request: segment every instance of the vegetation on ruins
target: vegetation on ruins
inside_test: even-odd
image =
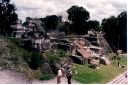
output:
[[[29,51],[25,49],[24,44],[22,39],[12,38],[1,36],[0,37],[1,39],[2,37],[2,42],[9,44],[5,48],[3,47],[5,46],[0,44],[0,52],[1,54],[0,59],[1,57],[0,63],[0,67],[7,68],[21,72],[22,72],[29,78],[38,78],[42,80],[45,80],[50,79],[54,77],[54,75],[56,75],[58,68],[56,65],[57,64],[61,64],[64,59],[68,58],[69,54],[66,52],[62,50],[53,51],[49,51],[45,52],[47,59],[42,55],[38,52],[33,51]],[[12,64],[7,64],[10,62],[12,62]],[[4,58],[6,58],[6,63],[4,59]],[[49,64],[49,69],[48,67]],[[11,49],[11,53],[10,51]],[[13,64],[14,62],[14,66]],[[46,69],[45,67],[46,65]]]
[[[18,15],[15,13],[16,9],[15,5],[10,3],[10,0],[3,0],[0,4],[0,35],[0,47],[0,66],[4,69],[10,69],[18,71],[23,73],[30,79],[37,78],[41,80],[47,80],[53,78],[57,73],[57,71],[61,65],[63,65],[68,62],[70,62],[70,53],[63,50],[59,49],[55,46],[57,48],[52,47],[52,43],[47,40],[51,40],[47,36],[47,32],[55,31],[59,32],[57,31],[65,32],[67,35],[76,36],[71,34],[77,34],[79,35],[86,34],[88,30],[93,29],[99,32],[103,31],[105,37],[114,51],[115,52],[120,49],[124,52],[128,51],[127,50],[127,12],[125,11],[121,13],[116,17],[115,16],[111,16],[108,18],[104,18],[102,21],[101,26],[99,21],[95,20],[90,20],[90,13],[85,8],[80,6],[74,5],[66,11],[68,15],[68,20],[63,22],[62,20],[62,16],[60,14],[59,16],[55,15],[49,15],[43,18],[39,18],[40,21],[41,19],[41,24],[42,26],[38,31],[41,29],[43,30],[40,35],[42,35],[41,38],[44,37],[44,41],[46,40],[47,43],[44,42],[43,45],[44,45],[43,52],[33,50],[31,46],[30,48],[31,38],[33,38],[34,31],[28,33],[28,36],[33,36],[29,37],[28,41],[23,40],[22,38],[18,39],[19,38],[10,37],[12,30],[10,27],[11,23],[17,19],[18,19]],[[74,68],[75,67],[73,71],[78,70],[78,74],[74,74],[74,79],[77,80],[82,83],[105,83],[107,82],[116,76],[116,74],[119,74],[126,70],[125,68],[120,68],[116,65],[119,61],[121,65],[127,65],[126,56],[122,55],[110,54],[108,56],[111,60],[112,64],[110,65],[104,66],[106,65],[101,65],[102,69],[98,70],[99,69],[92,69],[89,64],[83,65],[74,64]],[[23,25],[27,27],[28,23],[29,24],[28,20],[32,19],[30,17],[26,17],[26,23],[25,21]],[[37,25],[39,25],[38,22],[33,24],[38,28]],[[57,42],[60,42],[59,39],[56,39]],[[69,41],[64,40],[67,42],[61,44],[64,44]],[[44,31],[44,30],[47,31],[43,34]],[[8,35],[8,37],[6,36],[2,36],[4,35]],[[46,49],[48,45],[49,49]],[[43,47],[42,44],[40,45]],[[40,42],[40,40],[37,41]]]
[[[43,23],[43,25],[42,25],[47,31],[50,30],[56,30],[63,31],[69,34],[75,33],[78,34],[85,34],[90,29],[94,29],[99,31],[103,30],[106,34],[105,36],[110,45],[111,45],[112,49],[116,51],[116,50],[121,49],[126,52],[126,35],[127,35],[126,31],[127,25],[126,27],[127,19],[126,21],[127,13],[126,11],[125,11],[119,14],[117,17],[113,16],[106,18],[102,20],[101,26],[100,27],[99,21],[95,20],[88,20],[90,19],[90,15],[89,11],[82,7],[75,5],[74,5],[66,11],[68,14],[68,21],[63,22],[62,20],[62,16],[60,14],[59,16],[55,15],[50,15],[43,18],[40,18]],[[12,30],[11,30],[10,26],[11,22],[16,20],[17,18],[17,14],[15,13],[16,9],[15,5],[10,3],[10,0],[2,0],[2,2],[0,4],[0,9],[1,7],[0,14],[0,33],[2,34],[11,35]],[[29,20],[31,18],[29,17],[25,18]],[[28,23],[26,22],[25,22],[24,25]]]
[[[57,73],[57,71],[62,63],[63,64],[65,63],[61,62],[66,59],[67,57],[68,59],[69,54],[66,52],[62,50],[55,50],[57,51],[49,50],[51,51],[46,51],[46,55],[48,59],[48,61],[50,65],[52,68],[51,68],[56,75]],[[55,66],[58,64],[59,66]],[[53,69],[53,67],[54,67],[54,68]]]
[[[27,62],[30,67],[30,68],[35,69],[37,69],[40,65],[41,61],[39,53],[35,51],[31,51],[25,50],[27,49],[23,46],[25,45],[23,40],[22,39],[12,38],[7,38],[12,42],[13,42],[16,47],[18,47],[21,52],[19,53],[15,52],[15,53],[20,54],[22,55],[23,59]],[[20,48],[21,48],[21,49],[20,50]],[[18,50],[18,52],[19,52],[19,51]]]
[[[53,15],[51,16],[47,16],[44,21],[44,23],[47,29],[52,28],[56,28],[53,30],[57,30],[56,26],[57,28],[58,26],[59,31],[63,31],[69,34],[74,33],[80,34],[84,34],[88,31],[86,30],[93,29],[99,31],[104,31],[105,35],[106,38],[113,50],[115,51],[119,49],[122,49],[125,53],[126,51],[126,40],[127,36],[125,35],[127,35],[126,31],[127,25],[126,26],[127,20],[127,12],[125,11],[119,14],[118,17],[112,16],[108,18],[103,19],[101,25],[101,27],[99,21],[95,20],[89,20],[90,16],[90,14],[85,8],[77,6],[78,5],[75,5],[73,6],[67,10],[68,16],[68,20],[71,22],[64,21],[66,22],[62,22],[60,17],[57,20],[57,16]],[[52,24],[52,20],[56,21]],[[53,27],[48,27],[48,26],[52,26]],[[52,18],[53,17],[55,18]]]
[[[25,78],[30,78],[32,74],[31,73],[31,68],[30,70],[28,63],[27,65],[27,61],[26,63],[23,57],[25,56],[23,55],[27,55],[30,53],[24,49],[22,49],[22,48],[18,46],[14,43],[8,38],[0,35],[0,66],[2,69],[6,69],[15,70],[15,71],[23,73],[23,74],[28,77]]]
[[[90,28],[98,31],[102,31],[102,28],[100,26],[100,22],[96,20],[90,20],[87,22],[87,26],[86,26],[89,31]]]

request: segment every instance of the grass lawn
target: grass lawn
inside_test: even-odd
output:
[[[89,68],[89,65],[85,64],[87,65],[81,65],[75,64],[74,66],[76,70],[79,70],[77,71],[81,74],[74,75],[74,76],[73,78],[81,83],[88,84],[103,84],[108,82],[112,79],[126,70],[126,68],[117,67],[117,61],[112,61],[112,64],[110,65],[101,65],[100,69],[95,69]],[[120,61],[121,65],[124,64],[126,65],[128,63],[126,63],[127,61],[127,57],[125,56],[124,55]]]

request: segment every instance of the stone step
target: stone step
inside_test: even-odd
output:
[[[114,84],[116,84],[123,79],[123,76],[125,79],[125,75],[127,71],[124,72],[124,73],[118,76],[111,81],[107,83],[112,84],[116,83]]]
[[[117,84],[125,77],[121,76],[119,77],[112,83]]]
[[[127,80],[125,77],[117,84],[125,84],[125,83]]]

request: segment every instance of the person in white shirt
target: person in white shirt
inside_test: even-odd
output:
[[[64,76],[64,72],[63,68],[61,68],[58,70],[57,77],[57,84],[60,84],[61,82],[61,77]]]

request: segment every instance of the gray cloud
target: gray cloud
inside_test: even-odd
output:
[[[104,18],[106,18],[112,15],[113,15],[117,16],[120,12],[125,11],[126,11],[127,7],[126,9],[127,3],[126,5],[127,0],[11,0],[11,2],[16,4],[17,10],[17,12],[19,16],[19,18],[23,20],[24,21],[27,16],[34,17],[45,17],[46,15],[50,15],[54,14],[61,15],[65,18],[67,18],[66,10],[70,8],[73,5],[83,6],[85,8],[90,12],[90,15],[91,19],[96,19],[100,21]]]
[[[29,10],[27,11],[34,10],[38,10],[38,8],[30,7],[19,7],[18,10],[27,10],[25,11]]]
[[[120,3],[113,3],[112,5],[116,10],[120,12],[121,11],[126,10],[127,4],[123,3],[119,4]]]

